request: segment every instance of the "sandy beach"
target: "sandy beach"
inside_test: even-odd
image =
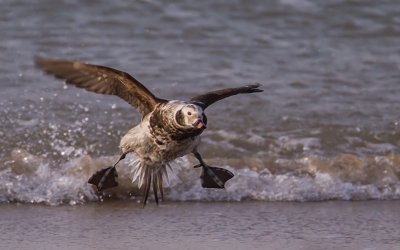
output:
[[[214,203],[182,202],[166,202],[157,207],[154,203],[150,203],[143,209],[141,205],[131,201],[107,201],[109,202],[70,206],[48,206],[37,204],[4,204],[0,206],[1,239],[2,249],[194,249],[292,249],[300,250],[335,249],[394,250],[400,248],[399,230],[400,217],[399,213],[400,201],[374,201],[352,202],[333,201],[308,203],[288,202],[218,202]]]

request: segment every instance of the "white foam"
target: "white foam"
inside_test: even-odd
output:
[[[180,159],[172,166],[174,173],[169,172],[170,184],[166,189],[166,199],[181,201],[237,201],[250,200],[273,201],[317,201],[337,199],[341,200],[400,199],[400,185],[398,181],[396,163],[399,157],[383,157],[371,159],[360,159],[351,155],[341,155],[331,159],[321,159],[310,157],[304,157],[295,161],[278,159],[274,162],[275,166],[269,165],[271,161],[263,159],[262,156],[256,156],[252,159],[246,159],[242,161],[243,168],[235,169],[226,165],[218,165],[233,172],[236,176],[226,183],[226,189],[202,189],[199,178],[201,169],[193,169],[190,159],[186,157]],[[24,150],[14,150],[11,157],[1,159],[0,180],[0,201],[7,202],[42,203],[51,205],[70,204],[81,204],[85,202],[101,200],[105,197],[111,196],[118,199],[124,199],[141,195],[137,187],[137,182],[133,183],[130,164],[136,160],[134,156],[130,156],[118,165],[119,180],[120,186],[101,193],[96,192],[91,185],[87,183],[88,178],[96,171],[113,163],[119,156],[95,158],[87,156],[78,156],[60,164],[44,158],[30,154]],[[73,149],[66,147],[64,152],[72,153]]]
[[[74,202],[75,203],[82,203],[87,200],[96,200],[97,198],[91,187],[85,184],[87,180],[76,175],[68,173],[69,168],[74,168],[74,165],[69,163],[59,167],[51,167],[51,164],[39,158],[28,154],[26,151],[19,150],[13,153],[13,159],[10,164],[6,164],[0,171],[0,201],[7,202],[44,203],[51,205],[56,205]],[[72,173],[76,171],[74,169]]]

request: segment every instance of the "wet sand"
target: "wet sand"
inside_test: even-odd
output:
[[[377,249],[381,250],[392,249],[400,249],[400,201],[374,201],[352,202],[337,201],[300,203],[294,202],[175,202],[166,202],[157,207],[154,203],[150,203],[143,209],[141,205],[131,201],[105,201],[107,202],[70,206],[49,206],[34,204],[0,204],[1,249],[194,249],[305,249],[309,250],[320,249]]]

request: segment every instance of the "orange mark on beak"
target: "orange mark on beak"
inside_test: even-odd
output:
[[[204,125],[200,120],[197,126],[197,129],[201,129]]]

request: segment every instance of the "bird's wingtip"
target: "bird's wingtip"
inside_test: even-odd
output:
[[[261,92],[265,91],[263,89],[259,89],[259,87],[263,86],[259,83],[255,83],[251,85],[249,85],[247,86],[252,93],[255,92]]]
[[[43,59],[41,56],[35,55],[34,55],[33,60],[36,65],[41,64],[39,63],[43,61]]]

